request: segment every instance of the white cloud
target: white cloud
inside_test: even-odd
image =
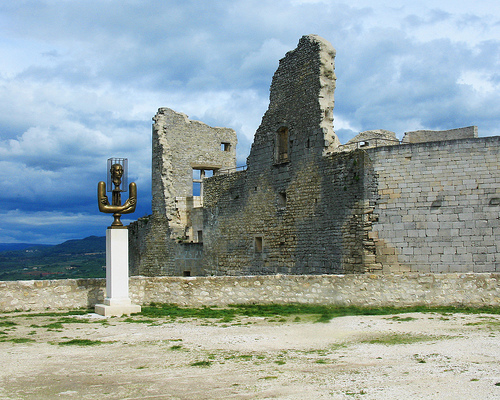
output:
[[[330,41],[337,50],[336,66],[335,129],[344,142],[362,130],[382,128],[394,131],[400,136],[405,131],[423,128],[444,129],[478,124],[480,135],[495,135],[500,121],[500,59],[500,2],[490,0],[480,1],[424,0],[417,2],[385,0],[320,1],[308,0],[221,0],[216,2],[115,0],[75,2],[50,0],[3,2],[0,6],[2,64],[0,68],[0,197],[7,220],[0,220],[0,239],[24,241],[23,235],[38,241],[73,238],[99,228],[93,218],[102,218],[95,210],[95,185],[104,178],[106,158],[113,156],[129,158],[130,175],[139,185],[139,216],[145,214],[150,203],[151,119],[159,107],[169,107],[214,126],[232,127],[238,134],[238,163],[244,163],[255,132],[267,107],[271,80],[280,58],[295,47],[302,35],[316,33]],[[60,234],[56,225],[35,223],[37,231],[30,229],[26,215],[42,221],[69,220],[80,213],[87,217],[77,230],[66,224],[68,230]]]

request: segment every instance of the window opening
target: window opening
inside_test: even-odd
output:
[[[286,207],[287,197],[286,192],[279,192],[278,195],[278,207],[280,208],[284,208]]]
[[[192,176],[193,188],[192,195],[195,196],[203,196],[203,179],[206,178],[212,177],[214,174],[214,170],[210,169],[204,169],[201,168],[197,169],[193,169]]]
[[[281,127],[277,132],[277,147],[276,162],[279,163],[287,162],[289,153],[289,132],[287,127]]]
[[[228,152],[226,151],[230,151],[230,143],[226,142],[221,142],[221,151]]]
[[[263,249],[263,238],[261,237],[255,237],[254,244],[254,248],[256,253],[261,253]]]
[[[200,243],[204,242],[203,241],[203,232],[202,230],[198,230],[197,233],[197,241]]]
[[[191,276],[191,271],[183,271],[183,275],[184,277],[188,277]]]

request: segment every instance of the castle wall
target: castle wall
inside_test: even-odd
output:
[[[365,272],[363,238],[365,234],[364,194],[364,153],[357,152],[346,154],[301,160],[291,169],[285,165],[276,167],[271,173],[256,173],[250,170],[231,175],[212,178],[207,181],[204,202],[205,221],[204,252],[204,274],[212,275],[287,274],[320,274]]]
[[[185,201],[181,201],[181,207],[177,203],[176,198],[198,197],[201,193],[193,193],[193,170],[205,170],[218,171],[222,169],[231,169],[236,167],[236,147],[237,141],[236,134],[233,129],[212,127],[198,121],[190,120],[185,114],[179,113],[167,108],[160,108],[154,118],[153,130],[152,169],[152,214],[166,215],[168,220],[172,238],[185,237],[189,222],[186,226],[186,216],[180,213],[189,214],[189,209],[186,209]]]
[[[336,79],[334,69],[335,50],[327,41],[315,35],[301,37],[297,47],[282,59],[272,81],[269,106],[255,135],[245,172],[219,173],[203,181],[203,198],[192,197],[193,168],[217,170],[235,167],[235,131],[209,127],[166,108],[159,109],[153,128],[153,215],[130,225],[131,273],[146,275],[238,275],[380,273],[405,272],[500,272],[500,206],[499,137],[477,138],[477,126],[441,131],[419,131],[407,133],[401,145],[392,131],[376,130],[363,132],[344,145],[340,145],[333,129],[334,92]]]
[[[185,278],[181,277],[130,277],[130,297],[134,304],[146,305],[153,302],[174,304],[191,307],[212,306],[225,306],[233,304],[287,304],[291,303],[373,307],[395,306],[400,307],[420,305],[431,306],[468,306],[475,307],[500,305],[500,274],[458,274],[454,273],[440,274],[430,274],[408,273],[409,274],[361,275],[293,275],[202,277]],[[92,308],[95,304],[103,302],[105,293],[105,279],[72,279],[68,280],[20,281],[0,282],[0,312],[17,311],[38,311]]]
[[[203,176],[208,171],[215,173],[236,168],[236,149],[237,139],[234,130],[227,128],[211,127],[201,122],[190,120],[186,115],[167,108],[160,108],[153,119],[152,138],[152,215],[131,223],[129,227],[130,273],[149,276],[168,275],[201,275],[203,230],[203,198],[202,194]],[[195,193],[194,180],[198,180],[198,193]]]
[[[361,153],[327,156],[339,143],[333,131],[333,114],[335,81],[334,66],[335,51],[328,42],[314,35],[302,37],[296,50],[288,52],[280,62],[271,85],[269,106],[256,133],[245,171],[237,174],[212,178],[206,181],[204,201],[204,272],[208,275],[237,275],[282,273],[289,274],[312,274],[364,272],[362,238],[364,233],[362,217],[363,197],[363,157]]]
[[[377,261],[384,265],[384,271],[405,270],[424,272],[500,272],[500,136],[384,147],[365,151],[372,163],[372,170],[366,172],[376,174],[377,190],[371,193],[370,200],[378,221],[373,223],[370,235],[376,244]]]

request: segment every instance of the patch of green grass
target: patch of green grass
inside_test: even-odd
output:
[[[279,365],[283,365],[287,363],[285,362],[287,361],[283,360],[279,359],[281,360],[277,360],[276,359],[275,364]]]
[[[493,329],[497,328],[496,329],[500,328],[500,321],[499,321],[495,319],[490,319],[481,321],[473,322],[472,322],[464,324],[464,326],[476,326],[488,328]]]
[[[151,324],[155,324],[159,321],[152,319],[136,319],[129,317],[122,322],[133,323],[140,323]]]
[[[154,303],[143,307],[140,315],[152,318],[190,318],[217,319],[221,322],[229,322],[238,316],[271,318],[276,322],[282,322],[284,317],[295,316],[295,322],[302,315],[318,315],[316,322],[326,322],[336,317],[358,315],[389,315],[409,313],[439,313],[443,315],[450,315],[454,313],[460,313],[477,314],[481,313],[500,314],[500,307],[455,307],[451,306],[441,307],[416,306],[410,307],[362,307],[352,306],[340,307],[321,305],[295,304],[272,304],[260,305],[256,304],[232,305],[226,308],[211,307],[187,308],[169,304]],[[394,319],[400,321],[410,321],[412,317]]]
[[[211,366],[211,361],[205,360],[204,361],[200,361],[191,363],[190,366],[207,367]]]
[[[10,327],[18,325],[15,322],[11,321],[0,321],[0,327]]]
[[[68,341],[57,343],[61,346],[69,346],[73,345],[80,346],[91,346],[100,345],[105,343],[99,340],[81,339],[73,339]]]
[[[386,319],[391,320],[393,320],[399,322],[405,322],[410,321],[417,320],[417,318],[411,317],[405,317],[403,318],[397,315]]]
[[[45,324],[47,325],[42,325],[42,327],[50,329],[63,329],[63,326],[61,322],[52,322],[54,323]]]
[[[31,318],[38,317],[51,317],[72,316],[83,315],[94,312],[94,310],[90,309],[88,310],[74,310],[68,311],[54,312],[50,312],[28,313],[16,315],[19,317],[27,317]]]
[[[8,339],[0,339],[0,342],[5,342],[22,343],[30,343],[35,342],[35,340],[30,338],[10,338]]]
[[[180,350],[182,349],[182,345],[174,345],[169,348],[169,349],[174,351],[176,350]]]
[[[394,333],[392,334],[387,334],[367,339],[361,341],[361,343],[375,344],[390,345],[394,345],[409,344],[426,341],[435,340],[439,338],[435,336],[423,335],[401,334]]]
[[[367,392],[363,390],[359,391],[361,392],[346,391],[345,394],[349,396],[362,395],[368,394],[367,393]]]

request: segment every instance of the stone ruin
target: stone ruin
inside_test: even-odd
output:
[[[340,143],[333,129],[335,75],[334,70],[335,50],[327,41],[315,35],[301,37],[297,48],[282,58],[272,80],[269,106],[255,135],[246,169],[236,169],[236,134],[232,129],[210,127],[167,108],[159,108],[153,124],[153,190],[152,215],[130,224],[131,274],[157,276],[304,274],[323,274],[417,272],[500,272],[500,206],[499,137],[477,138],[477,127],[440,131],[406,132],[401,143],[394,132],[379,129],[362,132],[344,145]]]

